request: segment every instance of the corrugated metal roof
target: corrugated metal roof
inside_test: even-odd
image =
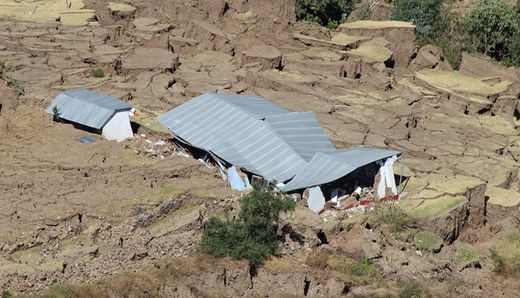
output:
[[[326,153],[334,152],[336,149],[324,132],[314,112],[293,112],[266,117],[265,120],[273,130],[297,152],[301,156],[307,161],[311,160],[315,154],[319,152]]]
[[[269,180],[276,180],[282,182],[292,179],[282,190],[289,191],[305,188],[330,182],[345,176],[360,167],[400,153],[401,152],[363,147],[351,148],[337,151],[324,132],[313,112],[291,112],[277,106],[258,96],[248,96],[208,93],[197,97],[160,116],[158,120],[184,141],[193,146],[210,152],[231,164],[244,168]]]
[[[359,167],[369,164],[376,161],[390,157],[394,155],[400,155],[402,152],[369,147],[364,147],[360,146],[346,149],[342,149],[337,151],[333,153],[329,153],[330,156],[340,159],[349,164]]]
[[[321,153],[316,154],[310,162],[288,183],[282,189],[285,191],[291,191],[328,183],[336,180],[347,175],[356,169],[376,161],[390,157],[394,155],[398,155],[402,152],[365,147],[357,147],[343,150],[332,153],[325,154]]]
[[[250,96],[225,95],[212,93],[207,93],[195,98],[176,108],[160,116],[158,120],[177,135],[194,146],[210,151],[225,160],[262,176],[270,180],[285,181],[292,178],[306,163],[304,159],[263,121],[259,119],[289,111],[282,109],[260,97]]]
[[[46,110],[46,113],[53,114],[53,108],[57,106],[60,112],[60,117],[66,120],[72,121],[86,126],[98,129],[102,128],[111,118],[115,112],[129,110],[133,107],[127,103],[107,95],[97,93],[84,89],[72,89],[58,95]]]

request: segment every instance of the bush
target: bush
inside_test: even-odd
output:
[[[394,20],[406,21],[411,22],[417,26],[416,30],[418,37],[427,40],[437,37],[444,28],[445,23],[443,20],[444,9],[442,0],[395,0],[394,9],[391,18]]]
[[[99,67],[92,69],[92,71],[91,72],[93,77],[98,78],[102,78],[106,75],[104,75],[104,71],[100,68]]]
[[[408,228],[412,228],[416,226],[416,224],[414,220],[400,208],[398,206],[392,205],[376,204],[374,214],[370,221],[375,225],[389,225],[394,232],[400,232],[405,230]]]
[[[471,40],[471,43],[475,45],[477,50],[499,61],[501,61],[511,56],[512,51],[512,47],[517,46],[520,41],[514,40],[519,38],[520,23],[519,16],[515,11],[512,6],[500,0],[481,0],[470,12],[466,18],[464,27]]]
[[[349,14],[353,11],[358,0],[296,0],[296,16],[298,20],[303,20],[317,23],[323,26],[326,26],[330,28],[334,28],[339,24],[345,22]]]
[[[3,291],[2,289],[2,294],[1,298],[10,298],[14,296],[7,290],[5,288]]]
[[[237,219],[229,219],[222,220],[214,217],[209,220],[205,226],[199,247],[202,252],[218,257],[230,256],[236,259],[244,259],[248,260],[251,266],[255,267],[261,264],[267,258],[278,250],[279,238],[276,232],[276,225],[278,221],[280,213],[294,210],[295,204],[291,198],[275,190],[273,186],[259,186],[255,185],[251,193],[246,195],[240,199],[240,204],[241,210]]]

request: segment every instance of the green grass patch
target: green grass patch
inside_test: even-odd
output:
[[[429,199],[419,200],[421,201],[416,208],[414,208],[408,213],[413,217],[419,219],[432,219],[437,218],[443,216],[447,214],[458,207],[467,202],[466,197],[462,196],[447,196],[434,199]],[[412,201],[418,201],[417,199]]]
[[[455,256],[457,261],[460,262],[472,262],[478,260],[479,256],[478,254],[471,245],[467,244],[460,244],[457,248],[456,254]]]
[[[370,259],[366,258],[361,261],[356,260],[345,256],[337,255],[331,255],[327,258],[326,265],[333,270],[340,272],[349,276],[354,280],[362,284],[371,284],[375,282],[378,277],[378,273],[377,269]]]
[[[492,260],[494,261],[495,266],[494,271],[502,275],[508,276],[519,277],[520,275],[520,232],[513,232],[508,234],[504,237],[498,241],[494,248],[490,251]]]
[[[404,286],[399,293],[399,298],[414,298],[431,297],[431,295],[428,290],[424,286],[419,283],[415,282],[408,282]]]
[[[15,252],[11,255],[14,259],[23,260],[30,260],[35,259],[43,253],[43,248],[40,246],[36,246],[25,250],[20,250]]]
[[[427,252],[437,252],[439,251],[441,247],[443,242],[442,238],[435,234],[430,232],[420,232],[415,235],[415,243],[418,248],[422,251]]]

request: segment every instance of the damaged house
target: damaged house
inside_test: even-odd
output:
[[[119,142],[133,137],[133,132],[130,121],[129,116],[132,106],[125,102],[107,95],[97,93],[84,89],[73,89],[63,92],[57,96],[46,110],[47,113],[55,115],[62,119],[73,123],[75,127],[101,134],[106,140],[115,140]]]
[[[210,160],[220,168],[221,173],[229,182],[232,188],[240,190],[249,186],[256,179],[264,179],[276,183],[281,190],[290,193],[300,193],[307,197],[310,208],[317,212],[323,209],[326,201],[338,208],[344,198],[357,198],[350,204],[357,205],[364,199],[372,199],[396,198],[398,193],[394,176],[393,165],[402,152],[364,147],[357,147],[337,150],[324,132],[314,112],[292,112],[282,108],[258,96],[206,93],[179,106],[160,116],[157,120],[168,128],[174,136],[174,141],[192,153],[195,157]],[[239,175],[237,168],[244,172],[243,176]]]

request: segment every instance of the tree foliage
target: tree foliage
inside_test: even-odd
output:
[[[512,6],[500,0],[481,0],[470,12],[465,21],[465,28],[471,39],[472,43],[476,46],[479,51],[500,61],[510,56],[512,46],[516,41],[520,27],[519,15],[515,11]]]
[[[416,29],[417,33],[420,38],[431,39],[436,37],[443,28],[444,21],[442,21],[444,9],[442,0],[395,0],[394,9],[391,18],[394,20],[406,21],[411,22],[416,25]]]
[[[339,23],[345,22],[349,14],[353,11],[358,0],[296,0],[296,15],[297,19],[313,22],[332,28],[336,27]]]
[[[254,186],[253,191],[240,199],[240,205],[241,209],[238,218],[221,220],[215,217],[211,218],[205,225],[200,245],[200,250],[204,253],[210,254],[219,257],[229,256],[237,259],[247,259],[252,266],[258,266],[278,249],[279,241],[276,230],[276,226],[280,213],[294,210],[294,201],[289,197],[275,190],[273,186]]]

